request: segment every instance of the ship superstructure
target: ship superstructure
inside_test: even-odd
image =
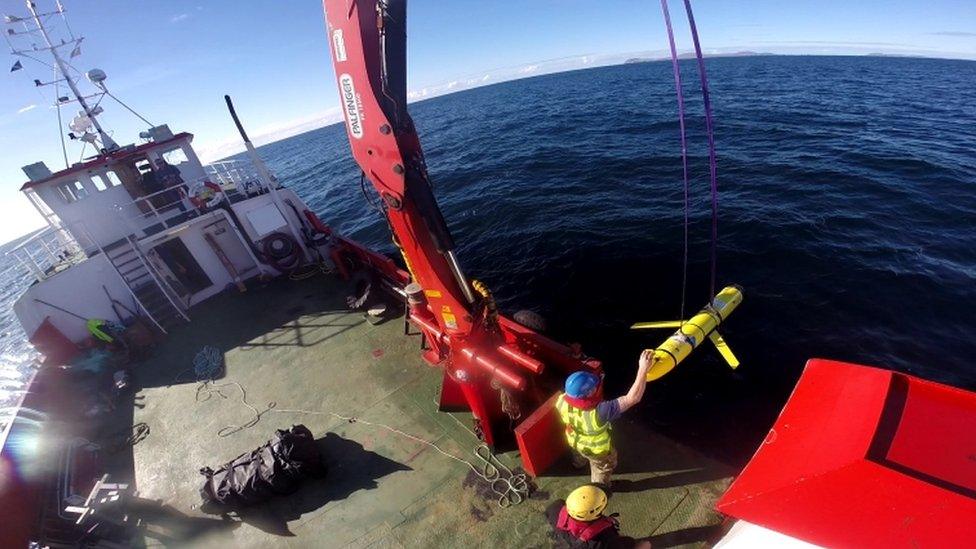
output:
[[[307,247],[307,207],[292,191],[283,188],[259,161],[223,161],[204,166],[192,146],[193,134],[172,132],[166,124],[144,128],[139,143],[119,145],[99,121],[103,100],[109,96],[106,72],[93,68],[84,75],[96,92],[83,93],[80,71],[74,68],[83,38],[71,35],[59,39],[49,30],[47,21],[65,17],[60,2],[54,12],[41,12],[33,2],[26,3],[30,16],[7,15],[8,37],[14,56],[45,62],[37,56],[49,54],[55,77],[49,82],[36,81],[35,85],[55,88],[58,114],[74,105],[81,107],[62,137],[95,154],[54,172],[42,162],[23,167],[28,180],[20,189],[48,226],[9,253],[37,280],[15,304],[16,313],[33,343],[47,355],[62,356],[90,335],[87,318],[123,322],[138,316],[161,334],[190,319],[189,308],[226,289],[256,276],[280,274],[283,262],[267,259],[264,240],[274,234],[275,246],[290,245],[289,259],[294,265],[312,258]]]

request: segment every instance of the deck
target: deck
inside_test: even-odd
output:
[[[319,275],[300,282],[283,279],[251,287],[245,294],[225,293],[191,310],[192,322],[174,331],[134,373],[139,390],[132,408],[118,411],[117,423],[145,422],[151,429],[149,437],[114,457],[114,479],[131,479],[138,494],[133,513],[144,521],[140,536],[146,546],[239,547],[545,547],[551,545],[542,512],[551,499],[565,497],[572,488],[589,479],[565,465],[555,475],[536,479],[532,497],[519,505],[503,510],[466,467],[431,448],[368,425],[347,422],[331,416],[288,412],[282,410],[329,411],[387,424],[438,444],[445,450],[470,459],[478,441],[469,429],[470,415],[436,412],[440,372],[420,360],[418,336],[405,337],[402,318],[373,326],[344,306],[345,284],[330,276]],[[650,538],[655,547],[704,543],[714,532],[720,519],[711,507],[730,482],[731,470],[636,424],[622,420],[614,432],[622,458],[609,511],[619,513],[624,534]],[[209,515],[200,511],[201,466],[215,467],[267,441],[276,429],[298,423],[308,425],[322,446],[330,471],[326,479],[309,481],[297,492],[230,516]],[[247,401],[262,411],[273,401],[277,411],[264,414],[256,425],[221,438],[217,433],[224,427],[248,422],[255,414],[242,404],[237,385],[226,385],[208,400],[197,399],[198,384],[189,372],[194,354],[206,344],[223,351],[227,370],[217,384],[239,383],[246,391]],[[519,457],[512,451],[501,458],[514,468]]]

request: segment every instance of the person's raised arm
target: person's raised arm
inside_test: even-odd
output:
[[[653,361],[654,351],[650,350],[644,350],[640,356],[639,361],[639,366],[636,377],[628,393],[618,398],[617,401],[621,414],[634,406],[641,401],[645,390],[647,372]]]

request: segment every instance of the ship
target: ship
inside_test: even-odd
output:
[[[571,466],[555,402],[566,376],[576,371],[605,372],[609,368],[580,349],[548,338],[533,314],[500,312],[487,285],[464,274],[447,223],[439,209],[406,101],[406,1],[326,0],[327,37],[351,151],[378,200],[383,213],[402,257],[390,258],[341,235],[266,167],[227,96],[226,102],[247,153],[246,159],[203,165],[193,147],[193,134],[148,126],[137,144],[120,144],[99,124],[101,98],[111,97],[107,74],[95,68],[82,75],[66,62],[82,38],[52,36],[45,21],[66,15],[60,1],[48,12],[28,0],[26,14],[5,16],[12,38],[24,34],[37,43],[14,54],[49,55],[57,68],[55,80],[70,90],[54,107],[78,106],[69,136],[96,153],[55,172],[40,162],[25,167],[24,195],[47,226],[10,252],[34,280],[15,305],[15,314],[44,360],[33,372],[0,437],[0,547],[544,547],[554,544],[544,510],[587,480]],[[636,419],[622,419],[613,428],[622,450],[608,510],[619,514],[621,533],[657,547],[714,545],[721,547],[874,547],[961,546],[976,535],[975,394],[883,369],[813,358],[752,461],[740,471],[666,437]],[[217,511],[205,504],[213,471],[280,448],[268,440],[311,435],[326,472],[248,505]],[[678,329],[658,348],[654,380],[677,366],[708,338],[734,368],[739,362],[715,330],[742,299],[742,291],[731,285],[694,318],[635,327]]]

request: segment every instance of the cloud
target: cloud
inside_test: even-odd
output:
[[[936,32],[927,33],[930,35],[944,36],[955,37],[963,37],[976,38],[976,32],[958,31],[938,31]]]
[[[35,104],[30,104],[17,110],[17,114],[20,114],[25,113],[36,108],[38,106]]]
[[[342,114],[338,106],[313,114],[258,128],[248,133],[256,147],[281,140],[338,122],[342,121]],[[204,163],[210,162],[231,156],[244,151],[244,146],[239,135],[235,132],[228,136],[217,140],[206,142],[195,147],[198,155]]]
[[[630,58],[639,56],[643,57],[662,58],[665,54],[663,50],[614,54],[589,54],[550,59],[529,64],[500,67],[447,82],[428,86],[408,91],[408,101],[417,101],[471,88],[528,77],[601,66],[619,64]]]
[[[178,23],[183,21],[189,18],[191,16],[187,13],[182,13],[172,17],[170,20],[171,23]]]

